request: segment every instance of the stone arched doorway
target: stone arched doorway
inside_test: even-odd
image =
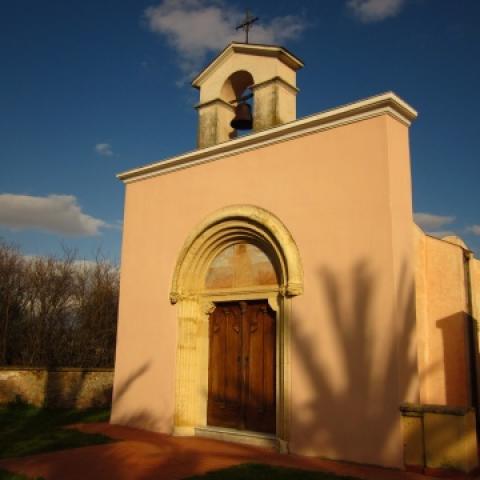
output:
[[[175,433],[193,436],[196,428],[206,427],[208,423],[207,407],[209,402],[209,364],[210,350],[209,322],[216,308],[237,304],[242,308],[257,308],[263,301],[275,322],[275,416],[273,432],[281,444],[288,441],[289,413],[289,338],[291,298],[303,292],[303,272],[297,246],[287,229],[277,217],[262,208],[246,205],[238,205],[224,208],[207,217],[188,237],[179,256],[173,278],[170,299],[177,306],[178,332],[176,374]]]

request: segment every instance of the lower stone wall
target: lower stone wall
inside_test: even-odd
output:
[[[40,407],[71,408],[82,409],[96,407],[111,407],[113,377],[113,369],[81,369],[65,368],[50,370],[39,368],[7,367],[0,367],[0,405],[17,401]]]

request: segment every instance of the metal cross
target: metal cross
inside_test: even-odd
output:
[[[246,35],[246,39],[245,43],[249,44],[249,31],[251,27],[254,22],[259,20],[259,18],[250,16],[250,13],[248,9],[246,11],[246,16],[244,22],[236,27],[236,30],[242,29],[244,30]]]

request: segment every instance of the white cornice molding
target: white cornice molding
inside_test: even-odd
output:
[[[246,151],[263,147],[271,144],[289,140],[301,136],[367,119],[381,115],[389,115],[408,126],[418,115],[416,111],[393,92],[392,91],[306,117],[252,134],[231,140],[205,148],[196,150],[118,174],[117,177],[125,183],[136,181],[155,176],[170,173],[180,169],[192,167],[196,165],[217,160],[224,157],[234,155]]]
[[[220,105],[230,108],[233,112],[235,109],[234,105],[220,98],[216,98],[203,103],[200,103],[194,106],[195,109],[202,109],[202,108],[216,104],[222,104]]]
[[[269,85],[272,83],[278,83],[280,84],[289,90],[296,95],[298,94],[299,90],[297,87],[289,83],[281,77],[280,76],[276,76],[274,77],[259,83],[257,83],[251,86],[250,88],[254,93],[256,89],[257,90]]]

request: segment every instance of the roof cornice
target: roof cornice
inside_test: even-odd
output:
[[[138,168],[132,169],[117,175],[124,183],[128,183],[159,175],[165,174],[240,153],[249,150],[292,139],[301,136],[386,114],[409,126],[417,116],[417,112],[393,92],[388,92],[296,120],[285,124],[208,147],[192,151]]]

